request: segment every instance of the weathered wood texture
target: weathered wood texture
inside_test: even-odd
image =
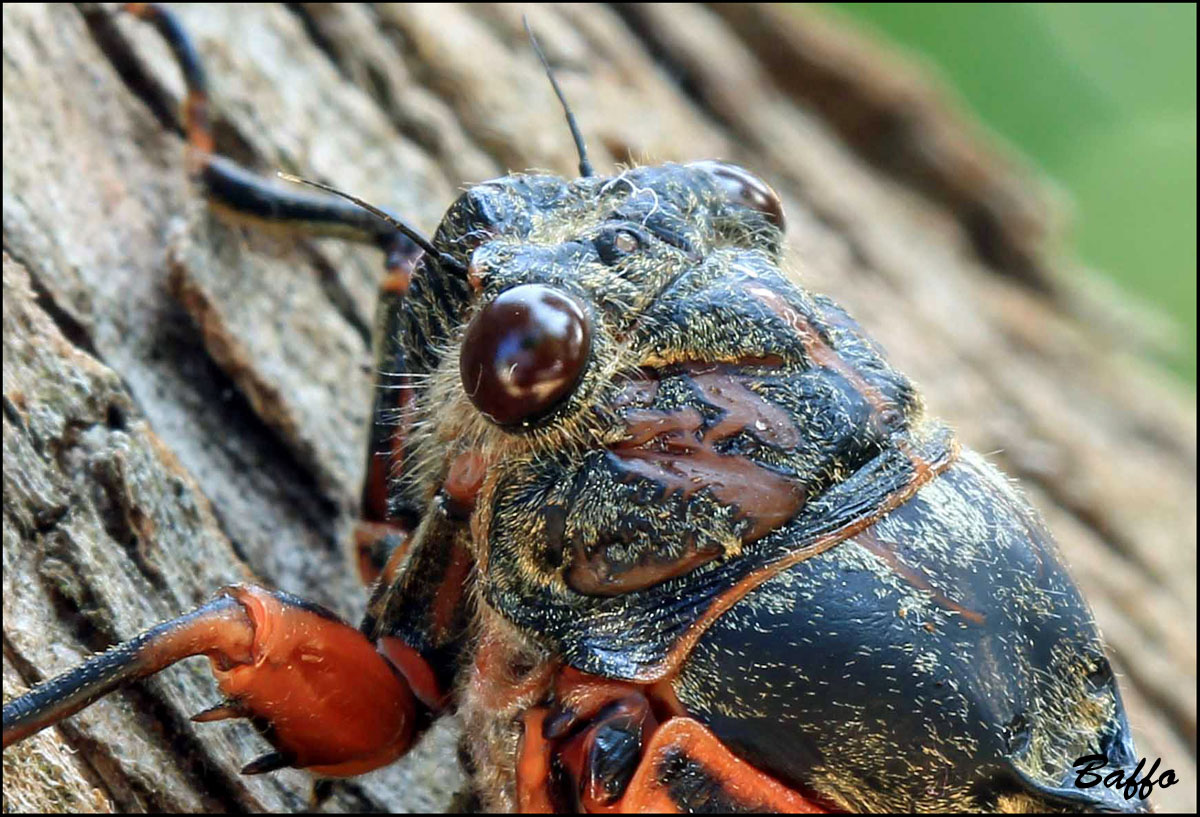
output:
[[[189,184],[174,116],[182,82],[162,43],[142,25],[102,7],[6,5],[3,12],[4,696],[206,598],[220,585],[255,576],[356,617],[364,600],[342,548],[353,512],[370,395],[368,330],[381,258],[371,250],[264,233],[213,216]],[[796,266],[810,288],[839,298],[924,388],[930,407],[1020,482],[1050,521],[1111,645],[1142,752],[1175,768],[1181,784],[1159,796],[1160,808],[1194,810],[1196,699],[1195,421],[1193,399],[1171,391],[1138,356],[1155,334],[1076,285],[1052,250],[1059,229],[1038,181],[1004,156],[907,62],[814,15],[751,6],[673,7],[541,7],[529,10],[588,135],[596,164],[724,157],[760,171],[785,197]],[[298,9],[252,6],[179,9],[211,70],[219,150],[267,173],[281,168],[338,184],[432,229],[459,185],[531,166],[570,174],[575,158],[560,112],[521,30],[520,7],[303,6]],[[296,772],[244,779],[236,770],[265,746],[246,725],[193,725],[185,718],[217,697],[203,662],[188,663],[4,755],[5,809],[290,810],[305,805],[307,778]],[[414,757],[336,790],[328,810],[444,808],[459,784],[452,722],[437,730]]]

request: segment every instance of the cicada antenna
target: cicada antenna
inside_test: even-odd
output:
[[[523,23],[529,39],[562,106],[565,116],[579,155],[579,172],[582,177],[589,177],[596,174],[588,158],[586,145],[573,113],[557,81],[552,69],[537,40],[526,16],[523,16]]]
[[[279,170],[278,177],[286,181],[310,186],[347,200],[387,223],[409,238],[442,265],[465,275],[468,269],[457,259],[447,253],[441,252],[419,231],[383,210],[355,196],[320,182],[303,178]]]

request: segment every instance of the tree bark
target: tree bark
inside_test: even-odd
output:
[[[162,42],[138,21],[90,5],[4,6],[4,697],[206,599],[221,585],[254,578],[315,600],[355,621],[365,601],[344,547],[355,508],[371,389],[370,329],[382,258],[372,250],[233,224],[212,213],[188,182],[177,116],[183,82]],[[1002,152],[911,64],[812,12],[744,6],[542,7],[529,13],[589,141],[595,165],[721,157],[755,169],[784,195],[793,260],[806,286],[839,299],[923,388],[931,411],[955,423],[965,444],[992,455],[1048,518],[1111,646],[1141,752],[1175,769],[1181,784],[1156,796],[1158,809],[1195,810],[1195,399],[1159,379],[1144,358],[1156,316],[1120,308],[1077,282],[1070,261],[1053,252],[1061,228],[1038,180]],[[210,72],[218,150],[268,175],[278,168],[326,181],[389,206],[429,232],[462,185],[532,166],[571,176],[576,158],[558,106],[524,37],[520,10],[502,6],[300,6],[179,8]],[[3,755],[5,810],[295,810],[307,805],[309,778],[296,771],[246,778],[237,769],[266,747],[247,725],[194,725],[186,718],[218,699],[208,672],[198,660],[107,700]],[[335,787],[327,810],[444,810],[461,784],[450,719],[394,767]]]

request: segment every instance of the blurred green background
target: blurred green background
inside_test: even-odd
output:
[[[830,6],[932,62],[981,119],[1023,152],[1068,191],[1075,204],[1070,238],[1087,266],[1112,277],[1123,290],[1173,316],[1183,332],[1176,349],[1162,352],[1163,363],[1194,389],[1196,380],[1196,154],[1196,6],[1192,4],[946,4],[834,3]]]

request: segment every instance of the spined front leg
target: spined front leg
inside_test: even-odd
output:
[[[223,589],[214,600],[170,622],[165,622],[55,678],[3,706],[3,743],[5,747],[72,715],[104,695],[191,656],[208,656],[225,701],[193,717],[199,722],[246,716],[256,725],[276,750],[245,765],[243,773],[254,774],[291,766],[334,778],[361,774],[396,760],[407,751],[427,718],[405,679],[362,633],[323,608],[283,593],[246,584]]]

